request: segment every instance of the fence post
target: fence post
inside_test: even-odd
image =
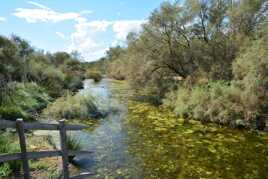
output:
[[[65,122],[65,120],[60,120],[59,122],[60,138],[61,147],[62,155],[63,172],[63,179],[68,179],[69,177],[68,164],[69,166],[68,155],[68,149],[66,144],[67,138]]]
[[[17,119],[16,122],[16,127],[19,137],[20,146],[21,150],[21,154],[23,165],[24,179],[30,179],[30,172],[28,160],[27,153],[26,142],[24,130],[24,126],[23,119]]]

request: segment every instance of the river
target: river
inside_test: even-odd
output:
[[[106,118],[95,121],[73,121],[76,123],[83,123],[90,126],[88,130],[77,132],[74,134],[81,143],[84,150],[94,151],[91,155],[80,156],[75,159],[76,163],[80,168],[80,171],[89,171],[95,174],[89,178],[107,179],[114,178],[118,179],[129,178],[161,178],[165,179],[172,178],[262,178],[260,179],[268,178],[268,136],[264,133],[259,133],[252,131],[230,129],[223,127],[219,127],[212,124],[203,125],[196,121],[192,121],[188,124],[183,124],[181,120],[165,109],[157,108],[145,102],[139,102],[132,99],[134,92],[123,82],[105,79],[99,83],[95,83],[91,80],[84,81],[84,89],[79,92],[92,95],[98,100],[98,106],[103,110],[107,110],[111,111]]]

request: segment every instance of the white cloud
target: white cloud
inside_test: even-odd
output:
[[[43,5],[32,1],[28,1],[28,3],[33,5],[36,7],[34,8],[17,8],[13,14],[14,15],[20,18],[21,18],[25,19],[28,23],[47,22],[51,22],[55,23],[67,20],[73,20],[80,21],[85,19],[86,18],[82,17],[82,13],[71,12],[63,13],[55,11]],[[88,10],[87,13],[89,12]]]
[[[110,45],[120,44],[124,43],[129,32],[139,32],[141,29],[141,25],[146,21],[142,20],[125,20],[113,21],[101,20],[89,21],[82,15],[90,14],[93,12],[88,10],[77,12],[59,12],[52,9],[41,4],[31,1],[27,2],[35,7],[31,8],[17,8],[13,14],[18,17],[24,19],[29,23],[46,22],[50,22],[55,23],[68,20],[71,20],[75,22],[74,31],[69,38],[63,32],[55,32],[57,36],[63,39],[67,39],[71,43],[66,50],[70,52],[75,50],[81,53],[84,58],[88,61],[96,60],[101,57],[105,55],[106,50],[108,49]],[[109,28],[113,31],[114,35],[107,39],[105,36]]]
[[[112,25],[112,22],[103,20],[101,21],[89,21],[85,20],[83,21],[78,21],[76,25],[75,26],[75,32],[71,34],[71,44],[69,47],[68,51],[72,51],[75,50],[79,51],[86,60],[90,61],[95,60],[99,58],[104,55],[107,48],[103,39],[101,39],[101,33],[102,33],[106,32],[109,26]]]
[[[6,18],[2,17],[0,17],[0,22],[5,22],[6,20]]]
[[[60,38],[65,39],[65,34],[64,34],[61,32],[56,32],[56,36],[57,34]]]
[[[113,30],[116,34],[115,36],[117,40],[121,41],[125,41],[128,34],[128,33],[133,32],[139,32],[142,28],[142,24],[146,22],[147,21],[141,20],[124,20],[120,21],[116,21],[113,25]]]
[[[114,46],[116,44],[121,44],[125,41],[127,36],[129,32],[139,32],[141,29],[141,25],[146,21],[142,20],[132,20],[110,21],[103,20],[99,21],[82,21],[78,22],[75,26],[75,32],[71,35],[71,39],[72,43],[69,47],[69,51],[77,50],[89,61],[95,60],[103,56],[110,45]],[[101,39],[102,33],[105,33],[110,26],[115,34],[113,41],[109,43],[103,42],[106,39]]]
[[[28,4],[31,4],[42,9],[51,9],[49,8],[48,7],[38,3],[31,1],[27,1]]]
[[[113,22],[102,20],[100,21],[89,21],[91,22],[85,21],[80,21],[75,25],[76,31],[84,33],[87,31],[90,32],[105,32],[107,29],[112,23]]]
[[[84,14],[92,14],[94,12],[90,10],[84,10],[79,13]]]

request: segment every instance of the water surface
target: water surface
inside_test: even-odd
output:
[[[86,80],[84,85],[85,89],[80,92],[82,93],[94,95],[98,100],[98,105],[103,109],[113,111],[105,118],[95,122],[89,121],[74,121],[87,124],[91,126],[88,130],[76,133],[76,135],[81,141],[84,149],[95,152],[88,156],[81,156],[76,159],[77,163],[81,167],[81,171],[89,171],[96,174],[90,178],[161,178],[165,179],[170,178],[262,178],[268,178],[268,138],[267,134],[230,129],[210,124],[204,125],[192,120],[189,124],[183,124],[182,119],[177,118],[173,113],[165,109],[157,108],[149,104],[132,100],[133,91],[123,82],[105,79],[99,83],[95,83],[90,80]]]

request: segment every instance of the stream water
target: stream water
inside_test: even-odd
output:
[[[108,116],[97,121],[73,121],[76,123],[83,123],[90,126],[90,129],[73,134],[81,141],[84,150],[94,151],[89,155],[77,157],[75,160],[81,171],[89,171],[95,174],[91,178],[107,179],[112,178],[120,179],[127,178],[164,178],[162,179],[174,178],[259,178],[263,179],[268,178],[268,136],[264,133],[259,133],[240,130],[235,130],[216,126],[211,124],[203,125],[196,121],[192,121],[186,125],[171,112],[161,108],[157,108],[147,103],[134,101],[130,98],[133,94],[132,90],[125,83],[107,79],[103,79],[100,83],[95,83],[91,80],[86,80],[84,84],[84,89],[79,93],[89,93],[97,99],[99,108],[111,111]]]

